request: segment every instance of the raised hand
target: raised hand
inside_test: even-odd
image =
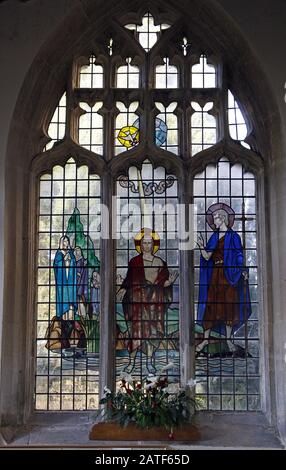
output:
[[[179,274],[179,272],[178,271],[174,271],[169,273],[169,277],[167,281],[166,280],[164,286],[167,287],[173,284],[177,278]]]
[[[176,280],[179,275],[179,272],[178,271],[175,271],[171,272],[169,276],[169,280],[170,284],[173,284]]]
[[[205,245],[204,239],[201,233],[199,233],[197,240],[197,244],[200,249],[202,249],[206,246]]]
[[[122,276],[120,275],[122,274],[117,274],[116,279],[116,284],[120,286],[121,286],[124,280]]]
[[[242,272],[242,275],[245,281],[249,279],[249,275],[247,271],[243,271],[245,272]]]

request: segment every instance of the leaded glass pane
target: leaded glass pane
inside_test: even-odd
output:
[[[194,254],[194,286],[196,323],[195,327],[196,337],[196,393],[202,400],[204,409],[215,410],[258,410],[260,405],[259,346],[259,337],[258,314],[259,310],[257,266],[256,231],[255,225],[256,215],[256,192],[254,174],[245,172],[241,164],[231,165],[227,158],[222,158],[217,165],[208,165],[204,171],[194,178],[194,203],[197,207],[198,215],[198,244]]]
[[[139,137],[140,121],[138,116],[136,112],[138,106],[138,102],[133,102],[127,107],[121,102],[117,102],[116,105],[119,112],[116,118],[115,135],[115,153],[116,155],[127,150],[134,148],[139,142]]]
[[[126,61],[126,65],[125,65],[118,67],[117,71],[116,80],[116,84],[117,88],[138,88],[139,86],[139,82],[140,78],[139,69],[137,66],[131,65],[131,58],[127,58]]]
[[[163,103],[156,102],[156,107],[160,112],[157,116],[155,120],[155,143],[157,146],[169,151],[178,155],[179,151],[178,132],[178,119],[174,112],[177,106],[176,102],[172,103],[167,107],[162,104]]]
[[[48,135],[51,140],[45,145],[45,150],[50,150],[56,142],[63,139],[65,134],[66,124],[66,92],[62,96],[50,122],[48,129]]]
[[[245,120],[238,104],[230,90],[228,92],[228,115],[229,131],[231,138],[238,141],[247,148],[251,147],[244,141],[248,134],[247,126]]]
[[[178,71],[176,66],[170,65],[170,62],[168,58],[164,58],[164,65],[160,65],[156,66],[155,83],[155,87],[158,88],[168,89],[169,88],[177,88],[178,86]]]
[[[179,381],[179,295],[178,246],[176,217],[177,213],[177,182],[175,177],[167,174],[164,168],[155,168],[147,159],[140,169],[133,167],[129,168],[128,175],[121,175],[117,181],[118,197],[120,194],[121,210],[118,216],[117,273],[116,328],[117,333],[116,352],[116,373],[118,378],[124,373],[131,373],[134,378],[141,378],[151,373],[157,374],[164,367],[169,365],[167,373],[170,381]],[[168,190],[173,187],[173,196],[168,195]]]
[[[92,54],[89,60],[89,64],[81,67],[80,74],[80,85],[79,83],[80,88],[103,88],[103,66],[96,63],[96,57]]]
[[[198,64],[193,65],[192,70],[192,88],[216,88],[216,70],[214,66],[210,65],[207,61],[207,57],[204,55],[202,55]]]
[[[194,111],[191,117],[191,154],[194,155],[201,151],[206,149],[214,145],[217,141],[217,126],[216,117],[210,114],[210,112],[213,107],[213,103],[210,102],[201,107],[199,103],[195,102],[192,102],[192,107]]]
[[[104,154],[103,153],[103,117],[100,113],[102,106],[103,102],[98,102],[91,108],[87,103],[81,102],[80,106],[84,113],[80,116],[79,121],[78,139],[79,143],[82,147],[86,148],[91,151],[100,155]]]
[[[100,178],[96,175],[91,175],[86,166],[77,167],[73,159],[69,159],[64,167],[55,166],[50,175],[43,175],[40,181],[39,208],[37,291],[37,358],[35,392],[35,406],[37,410],[79,410],[92,409],[98,407],[99,345],[100,281],[99,241],[100,229]],[[90,214],[96,210],[99,215],[97,226],[90,232]],[[89,194],[89,185],[95,183],[93,194]],[[85,187],[84,195],[80,195],[78,189]],[[59,184],[63,190],[59,192]]]

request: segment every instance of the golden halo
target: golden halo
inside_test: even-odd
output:
[[[153,254],[154,254],[159,250],[160,244],[160,238],[157,232],[147,228],[142,228],[137,234],[134,238],[135,248],[137,252],[141,254],[142,250],[141,249],[141,243],[142,239],[144,236],[146,231],[148,231],[150,234],[153,240]]]

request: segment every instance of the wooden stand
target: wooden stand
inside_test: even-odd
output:
[[[189,424],[173,429],[173,437],[171,437],[169,432],[164,427],[140,428],[133,424],[129,424],[126,428],[122,427],[117,423],[113,422],[102,422],[94,425],[91,430],[89,436],[90,440],[111,441],[172,441],[170,440],[187,442],[192,441],[196,441],[200,439],[200,434],[198,429],[193,425]]]

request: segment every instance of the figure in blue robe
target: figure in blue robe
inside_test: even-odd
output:
[[[65,316],[68,316],[68,313],[73,311],[75,313],[77,309],[77,273],[76,260],[73,251],[70,246],[70,242],[68,236],[62,236],[60,240],[59,248],[56,253],[53,266],[56,284],[56,316],[61,319]],[[75,318],[64,318],[72,320]]]
[[[240,236],[228,226],[228,213],[224,210],[218,210],[213,216],[214,224],[217,230],[214,232],[205,246],[202,237],[197,241],[201,252],[200,265],[199,293],[197,319],[197,323],[203,327],[204,331],[204,340],[196,347],[197,353],[201,352],[209,342],[210,331],[215,331],[226,338],[228,347],[231,352],[235,352],[237,349],[231,340],[233,335],[247,320],[251,314],[251,307],[248,280],[248,273],[244,263],[243,249]]]

